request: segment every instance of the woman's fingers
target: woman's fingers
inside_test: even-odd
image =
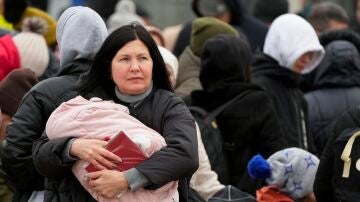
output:
[[[105,149],[103,149],[100,151],[100,155],[104,156],[107,159],[114,162],[119,163],[122,161],[120,157],[109,151]]]
[[[96,159],[95,159],[100,166],[105,167],[108,169],[113,169],[117,167],[117,165],[107,158],[109,157],[105,156],[107,155],[107,152],[112,153],[110,152],[106,150],[105,149],[105,153],[104,151],[99,151],[99,155],[97,155]],[[96,166],[95,163],[94,166]],[[100,169],[99,167],[98,169]]]

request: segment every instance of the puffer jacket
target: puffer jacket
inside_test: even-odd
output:
[[[314,138],[315,144],[319,153],[323,150],[330,135],[330,131],[328,131],[330,123],[347,110],[360,104],[360,55],[356,47],[360,47],[360,43],[356,45],[354,39],[360,42],[360,35],[346,31],[335,31],[341,34],[334,37],[328,38],[330,33],[321,36],[321,38],[327,38],[326,43],[322,44],[326,46],[326,53],[323,60],[314,72],[313,91],[306,93],[305,98],[308,104],[309,110],[308,114],[309,118],[310,133]],[[348,40],[339,36],[345,36],[349,36]]]
[[[16,187],[16,191],[14,201],[27,201],[32,192],[44,189],[44,179],[38,172],[34,166],[32,156],[32,148],[34,140],[38,139],[44,131],[46,122],[51,113],[63,102],[75,97],[78,93],[76,91],[77,81],[80,75],[86,72],[90,67],[95,55],[101,46],[108,34],[107,29],[105,24],[99,15],[91,9],[84,7],[71,7],[64,12],[57,23],[58,26],[56,31],[57,39],[60,49],[60,57],[61,69],[56,77],[44,80],[33,87],[23,99],[17,112],[12,118],[12,122],[8,127],[6,133],[7,136],[3,144],[4,154],[2,157],[4,169]]]
[[[77,93],[74,88],[79,75],[84,72],[89,68],[89,64],[84,61],[78,61],[73,63],[69,63],[60,74],[65,76],[57,77],[43,81],[34,86],[25,96],[17,112],[12,118],[12,123],[7,127],[6,138],[3,144],[3,155],[1,158],[3,162],[3,167],[12,183],[14,183],[17,189],[15,197],[15,201],[26,201],[33,190],[44,190],[44,179],[35,168],[33,162],[31,153],[33,141],[40,137],[45,128],[46,121],[53,110],[63,102],[75,97]]]

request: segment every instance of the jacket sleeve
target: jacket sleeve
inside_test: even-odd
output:
[[[260,137],[256,140],[261,140],[261,144],[253,144],[258,145],[260,153],[266,157],[268,157],[274,153],[288,146],[287,142],[286,142],[280,126],[280,123],[276,115],[275,109],[271,99],[267,94],[263,93],[259,93],[257,100],[261,100],[261,102],[257,102],[256,112],[254,117],[256,123],[254,127],[259,132],[257,132]]]
[[[23,99],[21,104],[15,115],[12,117],[12,121],[7,128],[6,133],[6,138],[2,146],[3,152],[3,156],[1,157],[3,164],[3,168],[7,174],[11,182],[20,190],[26,190],[43,189],[43,177],[40,176],[34,166],[32,158],[32,147],[34,140],[40,138],[46,124],[46,121],[52,110],[56,106],[52,106],[46,97],[36,96],[34,92],[30,91]]]
[[[162,134],[165,139],[167,146],[156,152],[147,160],[135,167],[150,180],[152,184],[150,187],[154,188],[158,188],[171,181],[175,181],[192,175],[198,167],[198,151],[195,124],[194,120],[185,104],[177,96],[172,96],[164,102],[157,103],[158,108],[162,108],[165,110],[153,111],[154,116],[158,116],[160,112],[162,127]]]
[[[39,173],[45,177],[51,178],[58,179],[64,178],[71,170],[72,166],[76,160],[67,156],[69,143],[72,139],[72,137],[65,137],[49,140],[46,134],[44,133],[41,138],[35,141],[33,145],[33,158],[34,164]]]

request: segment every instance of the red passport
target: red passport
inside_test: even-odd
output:
[[[143,161],[147,158],[137,144],[136,144],[122,131],[117,134],[117,135],[113,137],[105,147],[108,150],[119,156],[122,160],[123,161],[117,164],[117,169],[120,171],[124,171],[130,169],[134,167],[138,164]],[[87,172],[94,172],[99,170],[92,165],[94,164],[90,164],[85,168]]]

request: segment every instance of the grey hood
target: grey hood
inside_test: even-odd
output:
[[[78,7],[71,7],[64,11],[60,17],[58,21],[56,34],[57,40],[60,50],[60,62],[62,67],[68,63],[77,59],[86,59],[92,61],[100,48],[103,42],[107,38],[108,32],[105,24],[101,17],[94,11],[87,7],[76,6]]]

